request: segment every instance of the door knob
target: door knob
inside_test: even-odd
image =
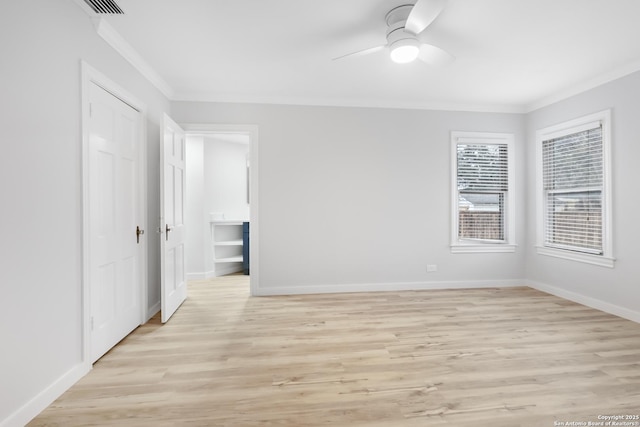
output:
[[[141,243],[140,242],[140,236],[144,234],[144,230],[142,228],[141,230],[139,226],[136,226],[136,236],[137,244]]]
[[[169,237],[169,232],[171,231],[173,227],[172,227],[167,224],[166,223],[165,231],[166,233],[165,235],[167,242]]]

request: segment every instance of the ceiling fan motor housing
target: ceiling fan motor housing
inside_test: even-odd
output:
[[[418,42],[415,34],[405,31],[405,25],[408,17],[413,7],[413,4],[406,4],[395,8],[388,12],[385,18],[388,27],[386,35],[387,40],[387,44],[390,48],[397,42],[401,40],[411,40],[418,44]]]
[[[390,27],[399,22],[405,23],[409,16],[414,6],[413,4],[407,4],[396,7],[388,12],[385,17],[386,24]]]
[[[411,4],[407,4],[394,8],[386,15],[387,31],[386,35],[387,45],[392,52],[392,59],[396,62],[409,62],[414,59],[419,47],[419,43],[415,34],[405,31],[405,25],[408,17],[413,7]],[[406,60],[395,58],[394,51],[406,47],[414,50],[414,54],[411,54]]]

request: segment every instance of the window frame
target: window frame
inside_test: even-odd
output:
[[[515,252],[516,247],[515,230],[515,150],[514,135],[509,133],[468,132],[464,131],[451,131],[451,239],[450,248],[452,253],[490,253]],[[504,239],[500,241],[465,239],[458,238],[459,228],[459,192],[457,183],[458,177],[457,150],[459,144],[486,145],[507,145],[507,190],[504,198],[503,231]]]
[[[613,268],[615,263],[613,255],[612,235],[611,164],[611,110],[609,109],[537,130],[536,135],[536,248],[537,254],[581,262],[606,267]],[[547,204],[544,182],[543,145],[545,141],[580,132],[599,122],[602,127],[602,163],[603,167],[602,200],[602,254],[595,254],[554,246],[545,245],[545,233],[547,226],[547,217],[545,213]]]

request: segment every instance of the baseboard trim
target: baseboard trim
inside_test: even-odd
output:
[[[188,281],[205,280],[219,276],[227,274],[226,270],[230,270],[232,269],[218,268],[219,272],[213,271],[202,272],[192,273],[187,273],[186,277]],[[235,268],[231,273],[241,271],[241,266],[240,269]]]
[[[161,302],[159,301],[147,310],[147,319],[145,320],[145,324],[147,322],[155,315],[160,311],[161,307]]]
[[[513,287],[527,286],[524,280],[519,279],[517,280],[497,280],[469,281],[415,282],[373,283],[351,284],[279,287],[270,287],[260,286],[256,291],[256,296],[299,295],[308,294],[343,293],[364,292],[373,292],[396,291],[449,289]]]
[[[640,323],[640,312],[606,302],[581,294],[543,283],[534,281],[528,281],[528,286],[534,289],[560,297],[610,314],[638,323]]]
[[[640,312],[596,299],[591,297],[539,282],[521,279],[511,280],[455,281],[431,282],[410,282],[376,283],[325,285],[275,287],[261,286],[255,291],[255,296],[303,295],[308,294],[371,292],[421,290],[453,289],[498,288],[525,286],[547,293],[635,322],[640,324]]]
[[[17,427],[25,425],[38,415],[73,385],[88,373],[91,369],[91,365],[87,364],[81,363],[70,370],[24,405],[4,420],[0,420],[0,427]]]
[[[213,276],[209,276],[212,277],[217,277],[229,274],[231,274],[243,271],[243,267],[242,264],[235,265],[234,263],[222,266],[216,266],[216,270],[213,272]]]

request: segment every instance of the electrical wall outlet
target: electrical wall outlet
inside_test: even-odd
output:
[[[433,264],[428,264],[427,267],[427,272],[436,272],[437,270],[437,265]]]

